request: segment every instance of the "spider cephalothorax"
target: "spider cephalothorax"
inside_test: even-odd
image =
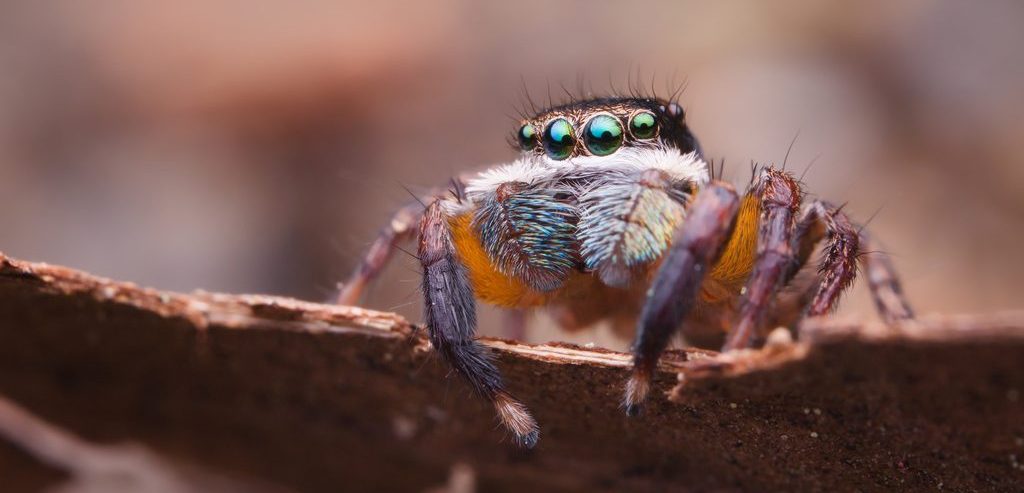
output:
[[[756,345],[768,327],[794,326],[801,317],[827,314],[853,280],[858,260],[865,267],[878,308],[888,320],[911,317],[892,268],[884,256],[863,254],[868,238],[836,208],[820,200],[805,202],[799,180],[770,166],[759,168],[742,199],[729,184],[715,181],[678,104],[653,98],[598,98],[552,107],[522,120],[515,131],[521,154],[515,160],[457,180],[454,193],[433,193],[426,201],[401,209],[371,248],[360,268],[345,286],[339,302],[354,303],[367,282],[378,274],[398,241],[418,234],[427,327],[432,344],[452,368],[493,404],[503,424],[525,445],[533,446],[540,431],[525,407],[505,391],[499,373],[487,353],[475,340],[475,300],[519,310],[540,307],[553,311],[559,324],[572,329],[605,319],[635,334],[633,373],[626,386],[624,405],[628,414],[635,414],[647,396],[655,365],[673,333],[680,329],[690,342],[703,341],[733,349]],[[805,268],[819,242],[825,246],[818,270]]]
[[[531,291],[550,292],[562,286],[574,271],[595,272],[608,286],[624,288],[637,276],[668,247],[673,232],[685,215],[685,206],[692,192],[711,178],[698,150],[696,140],[686,125],[683,110],[677,103],[648,98],[602,98],[553,107],[521,122],[516,133],[522,150],[520,158],[510,164],[498,166],[467,180],[466,194],[473,209],[471,226],[499,271],[524,282],[532,290],[522,293],[532,299],[547,300]],[[523,302],[483,298],[508,307],[520,307]]]
[[[553,160],[562,160],[580,156],[608,156],[623,147],[665,145],[670,145],[685,153],[697,150],[697,141],[686,126],[684,110],[677,103],[651,98],[601,98],[570,103],[553,107],[523,121],[517,130],[516,139],[521,149],[528,153],[542,154]]]

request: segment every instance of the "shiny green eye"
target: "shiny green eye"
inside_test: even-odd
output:
[[[527,123],[522,126],[517,133],[517,139],[521,148],[524,150],[531,150],[536,146],[537,138],[536,128],[531,124]]]
[[[543,142],[544,148],[548,155],[553,159],[560,160],[568,158],[572,153],[575,143],[575,138],[573,126],[564,118],[558,118],[549,123],[545,129],[543,137]]]
[[[584,132],[584,140],[588,150],[593,154],[597,156],[604,156],[614,153],[621,145],[623,141],[623,129],[617,118],[605,114],[601,114],[592,118],[587,125]]]
[[[656,117],[652,112],[646,111],[642,111],[633,115],[630,121],[630,130],[633,136],[638,139],[650,139],[656,136],[657,132],[657,122]]]

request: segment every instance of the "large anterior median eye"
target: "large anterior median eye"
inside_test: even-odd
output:
[[[521,127],[517,133],[517,139],[521,148],[524,150],[530,150],[534,149],[537,143],[537,134],[536,129],[531,123],[526,123]]]
[[[657,120],[655,114],[649,111],[641,111],[633,115],[630,120],[630,131],[636,139],[651,139],[657,135]]]
[[[587,124],[584,133],[584,141],[589,151],[596,156],[604,156],[614,153],[621,145],[623,141],[623,129],[618,119],[610,115],[601,114],[593,117]]]
[[[549,123],[544,131],[543,138],[543,145],[548,155],[553,159],[560,160],[568,158],[572,153],[575,143],[575,137],[573,128],[569,121],[564,118],[557,118]]]

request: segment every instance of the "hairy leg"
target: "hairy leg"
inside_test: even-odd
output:
[[[859,261],[867,274],[870,290],[880,315],[887,322],[913,318],[913,312],[905,298],[897,275],[887,255],[881,252],[870,251],[872,243],[866,232],[857,229],[840,209],[822,201],[815,201],[808,205],[801,223],[817,222],[821,225],[827,242],[818,274],[818,280],[815,286],[815,294],[807,306],[806,316],[826,315],[835,305],[841,295],[851,284],[856,274],[856,265]]]
[[[423,292],[425,300],[425,320],[432,345],[447,363],[482,396],[492,403],[503,425],[514,434],[517,442],[527,447],[533,447],[539,438],[538,426],[526,408],[504,389],[500,374],[487,350],[475,340],[476,320],[475,300],[466,269],[459,259],[454,246],[443,201],[437,200],[425,209],[420,231],[419,255],[423,271]]]
[[[794,328],[803,317],[807,307],[816,294],[818,273],[804,271],[815,251],[826,235],[824,224],[818,220],[816,215],[806,213],[812,208],[806,208],[795,225],[791,243],[793,258],[784,275],[780,287],[765,324],[760,327],[760,336],[764,336],[766,331],[779,326]]]
[[[751,191],[759,199],[761,214],[759,226],[756,261],[745,286],[744,295],[740,306],[738,323],[728,335],[723,351],[749,347],[754,343],[755,335],[760,328],[774,298],[796,259],[793,244],[795,218],[800,206],[802,195],[798,182],[786,173],[769,167],[764,169]]]
[[[450,189],[436,188],[421,196],[414,196],[415,200],[396,211],[386,226],[381,229],[357,268],[341,287],[336,303],[342,305],[353,305],[358,304],[367,285],[378,277],[400,244],[410,241],[418,232],[425,206],[450,194],[460,201],[464,196],[465,177],[452,178]]]
[[[422,217],[423,206],[417,201],[401,208],[393,215],[391,220],[379,233],[357,268],[342,286],[336,302],[342,305],[354,305],[358,303],[366,286],[377,277],[384,268],[394,252],[401,243],[409,241],[415,234]]]
[[[648,394],[658,359],[666,347],[670,336],[678,329],[698,298],[700,286],[706,273],[714,263],[731,234],[740,201],[735,191],[728,184],[712,183],[697,194],[688,212],[687,218],[675,233],[672,245],[657,273],[639,320],[636,342],[633,347],[633,368],[631,378],[627,384],[623,405],[628,415],[635,415]]]
[[[814,250],[821,241],[827,239],[823,261],[814,276],[814,281],[802,286],[787,299],[783,306],[777,306],[771,316],[773,324],[792,326],[803,317],[825,314],[833,307],[841,294],[853,281],[855,262],[859,262],[867,275],[871,293],[880,315],[887,323],[913,318],[913,312],[905,298],[896,272],[888,256],[881,252],[871,250],[872,241],[864,230],[856,231],[853,224],[840,209],[822,201],[815,201],[808,204],[796,226],[792,242],[795,258],[782,284],[788,284],[806,264]]]
[[[890,324],[901,320],[914,319],[914,314],[903,292],[901,284],[889,256],[883,252],[875,250],[872,238],[861,229],[860,238],[862,253],[858,259],[864,269],[877,310],[884,321]]]
[[[826,244],[818,271],[818,278],[814,288],[815,293],[806,309],[806,316],[817,316],[824,315],[832,311],[841,296],[852,283],[856,275],[856,263],[860,250],[860,240],[858,232],[845,214],[838,208],[821,200],[811,202],[805,212],[805,219],[820,221],[824,227]]]

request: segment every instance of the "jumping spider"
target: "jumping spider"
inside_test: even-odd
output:
[[[781,325],[793,328],[799,319],[827,314],[855,278],[858,261],[864,269],[878,310],[889,321],[913,317],[892,267],[885,255],[870,253],[869,237],[828,201],[805,200],[799,179],[773,166],[756,167],[750,186],[741,198],[731,185],[716,180],[687,124],[683,109],[673,101],[643,97],[612,97],[577,101],[546,109],[522,121],[514,137],[521,152],[518,159],[454,181],[453,190],[437,192],[424,201],[401,209],[381,233],[343,290],[338,302],[353,305],[368,282],[378,275],[397,244],[418,234],[426,323],[431,343],[449,365],[495,408],[500,420],[522,446],[533,447],[540,431],[525,406],[504,390],[501,376],[485,349],[475,339],[475,299],[507,308],[524,309],[543,306],[557,312],[556,321],[573,328],[602,320],[628,321],[635,329],[632,372],[625,388],[623,408],[634,416],[648,395],[655,367],[671,336],[680,329],[689,341],[717,341],[723,351],[757,345],[767,329]],[[819,267],[804,269],[819,243],[824,242]]]

